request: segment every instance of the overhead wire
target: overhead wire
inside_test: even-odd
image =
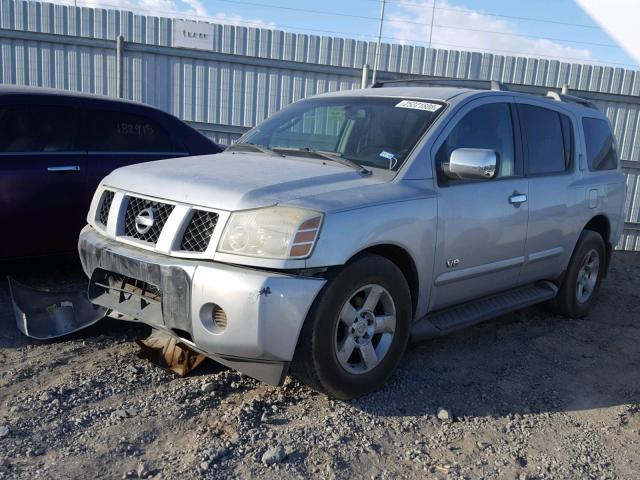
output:
[[[220,23],[239,24],[260,28],[272,28],[296,31],[305,31],[317,33],[344,36],[348,38],[357,37],[374,40],[378,36],[336,30],[318,29],[289,25],[278,24],[213,16],[204,17],[200,15],[168,10],[153,10],[136,7],[127,7],[123,9],[146,14],[165,15],[200,20],[207,20]],[[435,24],[434,28],[452,29],[499,35],[522,37],[543,40],[581,44],[609,48],[622,48],[616,45],[594,42],[590,42],[507,32],[498,32],[459,26]],[[522,51],[487,48],[480,48],[472,45],[454,44],[432,41],[433,45],[480,51],[484,53],[498,52],[527,57],[540,57],[540,53],[530,53]],[[379,20],[379,18],[353,15],[336,12],[323,12],[316,10],[279,6],[241,0],[217,0],[225,2],[256,6],[258,5],[310,13],[319,13],[357,18]],[[636,68],[640,68],[640,65],[620,62],[613,62],[605,60],[577,57],[543,55],[547,58],[586,63],[619,65]],[[407,42],[419,45],[428,45],[427,41],[409,38],[399,40],[397,37],[382,35],[383,39],[398,43]],[[90,1],[85,2],[81,0],[73,3],[82,6],[98,7],[95,3]],[[100,6],[121,10],[121,5],[100,2]],[[402,4],[411,4],[402,0],[395,0],[391,3]],[[431,6],[434,4],[418,4],[414,3],[412,5]],[[426,27],[426,24],[419,22],[411,22]],[[365,0],[379,3],[381,0]],[[446,8],[436,6],[436,10]],[[391,19],[388,23],[398,23]],[[65,2],[70,5],[73,0]],[[474,11],[468,10],[469,12],[478,13]],[[523,19],[527,17],[517,17]]]
[[[601,28],[596,25],[581,24],[533,17],[500,14],[482,11],[467,9],[460,7],[439,7],[436,3],[435,10],[460,12],[474,14],[478,14],[493,17],[527,21],[553,24],[576,27],[601,30]],[[406,6],[429,7],[433,7],[434,3],[420,3],[410,2],[403,0],[385,0],[389,3]],[[379,3],[382,0],[364,0],[371,2]]]
[[[296,7],[292,7],[268,3],[261,3],[243,0],[216,0],[225,3],[277,9],[281,10],[315,14],[339,17],[363,19],[364,20],[379,21],[379,17],[352,14],[341,12],[334,12]],[[490,30],[449,25],[434,25],[434,27],[471,31],[482,33],[513,36],[526,38],[547,40],[611,48],[622,49],[619,45],[551,37],[544,37],[535,35],[510,32],[497,32]],[[443,10],[486,15],[493,16],[493,15],[466,9],[439,7],[434,3],[428,4],[418,4],[412,3],[411,5],[431,7],[435,10]],[[419,22],[403,18],[402,23],[422,26],[426,26],[423,22]],[[560,24],[588,27],[586,25],[570,24],[561,21]],[[546,20],[532,19],[527,17],[518,17],[516,18],[540,21],[548,21]],[[389,3],[405,5],[405,2],[394,1]],[[389,19],[387,23],[398,23],[401,21]],[[375,2],[380,3],[380,0],[366,0]]]

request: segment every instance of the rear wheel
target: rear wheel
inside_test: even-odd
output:
[[[584,230],[581,235],[556,298],[552,302],[552,307],[556,312],[572,318],[585,317],[599,289],[606,262],[606,253],[604,241],[598,233],[590,230]]]
[[[408,340],[411,315],[411,299],[407,282],[398,267],[390,261],[377,255],[365,254],[355,259],[330,280],[316,300],[301,332],[292,366],[293,373],[309,386],[336,398],[350,399],[378,389],[387,379],[400,361]]]

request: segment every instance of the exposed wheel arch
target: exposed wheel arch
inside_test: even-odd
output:
[[[419,293],[419,278],[416,265],[412,257],[407,250],[397,245],[391,244],[378,244],[365,249],[352,256],[347,262],[348,263],[363,253],[372,253],[386,258],[392,262],[400,269],[408,284],[411,296],[412,310],[412,317],[415,318]]]
[[[606,277],[611,258],[613,246],[610,241],[611,229],[609,220],[604,214],[598,214],[589,220],[583,229],[593,231],[599,234],[605,242],[605,264],[603,273],[603,277]]]
[[[584,227],[584,229],[592,230],[600,234],[606,244],[610,242],[610,223],[607,217],[602,214],[598,214],[589,220],[589,221]]]

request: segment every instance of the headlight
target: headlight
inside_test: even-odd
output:
[[[280,259],[291,259],[304,258],[310,255],[318,235],[323,217],[321,213],[315,211],[298,208],[286,207],[270,207],[244,211],[232,213],[223,233],[221,242],[218,248],[219,252],[241,255]]]

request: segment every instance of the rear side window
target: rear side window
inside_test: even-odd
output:
[[[91,126],[88,147],[88,151],[101,152],[170,152],[175,150],[169,133],[155,121],[143,115],[107,110],[89,110],[88,117]]]
[[[71,107],[52,105],[10,105],[0,109],[0,153],[7,153],[71,152],[75,149],[77,111]]]
[[[584,117],[582,121],[585,136],[588,164],[590,171],[607,170],[617,169],[617,157],[613,135],[607,122],[600,119]]]
[[[528,154],[528,174],[536,175],[560,173],[570,169],[573,155],[573,138],[570,118],[555,111],[540,107],[528,105],[519,105],[519,112],[523,133],[526,140],[526,150]]]

